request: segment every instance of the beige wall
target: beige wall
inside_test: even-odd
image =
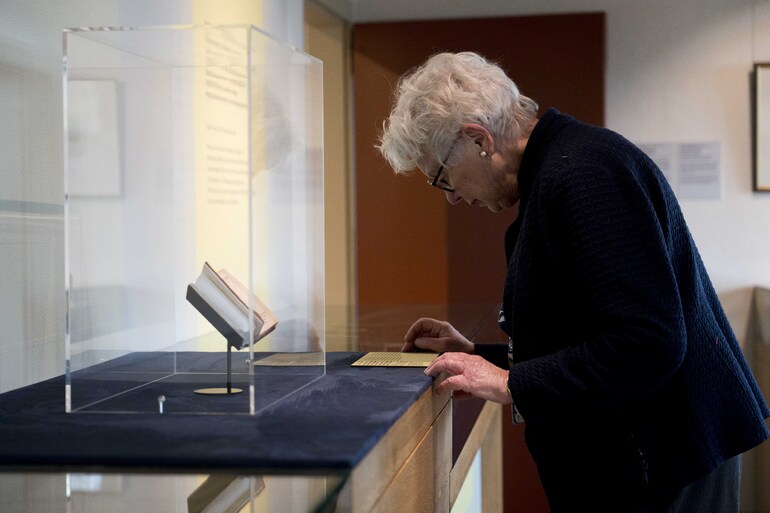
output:
[[[305,51],[324,62],[324,163],[325,251],[327,324],[333,331],[335,327],[346,325],[351,318],[351,307],[355,302],[355,246],[353,236],[353,207],[351,183],[353,174],[351,170],[349,106],[350,76],[350,31],[347,23],[311,1],[305,3]],[[327,337],[327,350],[342,350],[349,349],[335,337]]]

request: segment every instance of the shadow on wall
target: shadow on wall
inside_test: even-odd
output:
[[[763,394],[766,399],[770,398],[770,289],[758,288],[747,289],[750,303],[746,341],[742,347]],[[761,445],[746,453],[743,459],[741,495],[741,511],[757,513],[770,513],[770,441],[766,441]]]
[[[754,289],[750,287],[741,288],[723,291],[718,292],[718,296],[735,334],[742,348],[744,349],[751,336],[750,313],[752,307],[752,301]]]

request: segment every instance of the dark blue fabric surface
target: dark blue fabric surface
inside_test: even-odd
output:
[[[132,412],[158,413],[158,396],[165,396],[164,413],[247,413],[249,409],[249,397],[248,393],[226,396],[203,396],[192,393],[197,388],[226,387],[227,352],[165,352],[146,353],[139,352],[106,361],[73,373],[71,398],[73,411]],[[322,372],[320,365],[310,366],[256,366],[254,375],[255,395],[255,410],[259,411],[296,390],[319,378]],[[250,379],[246,354],[234,353],[232,359],[231,384],[246,390]],[[273,353],[255,353],[256,361]],[[177,373],[171,371],[176,365]]]
[[[242,414],[76,413],[64,413],[64,377],[59,377],[0,395],[0,467],[8,469],[84,468],[126,470],[135,469],[269,471],[322,471],[352,469],[432,382],[419,368],[349,367],[362,353],[327,353],[327,374],[254,416]]]

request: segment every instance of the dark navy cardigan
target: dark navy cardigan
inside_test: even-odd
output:
[[[719,302],[675,198],[660,170],[643,152],[613,131],[581,123],[552,109],[541,117],[527,142],[518,177],[521,194],[520,216],[505,235],[508,264],[502,312],[512,348],[509,385],[514,401],[526,422],[526,439],[553,511],[629,511],[651,494],[664,495],[710,472],[726,459],[759,444],[769,436],[764,420],[770,415]],[[478,345],[477,353],[507,367],[502,347]]]

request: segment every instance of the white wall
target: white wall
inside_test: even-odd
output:
[[[607,14],[606,125],[638,143],[720,142],[722,182],[720,200],[682,200],[682,207],[700,251],[738,337],[743,341],[746,335],[751,289],[755,285],[770,286],[770,193],[752,193],[751,115],[750,76],[755,61],[770,61],[770,0],[579,0],[486,0],[482,2],[435,0],[389,0],[356,0],[346,4],[337,0],[325,0],[328,6],[348,15],[356,22],[499,16],[601,11]],[[525,92],[537,100],[537,91]]]

